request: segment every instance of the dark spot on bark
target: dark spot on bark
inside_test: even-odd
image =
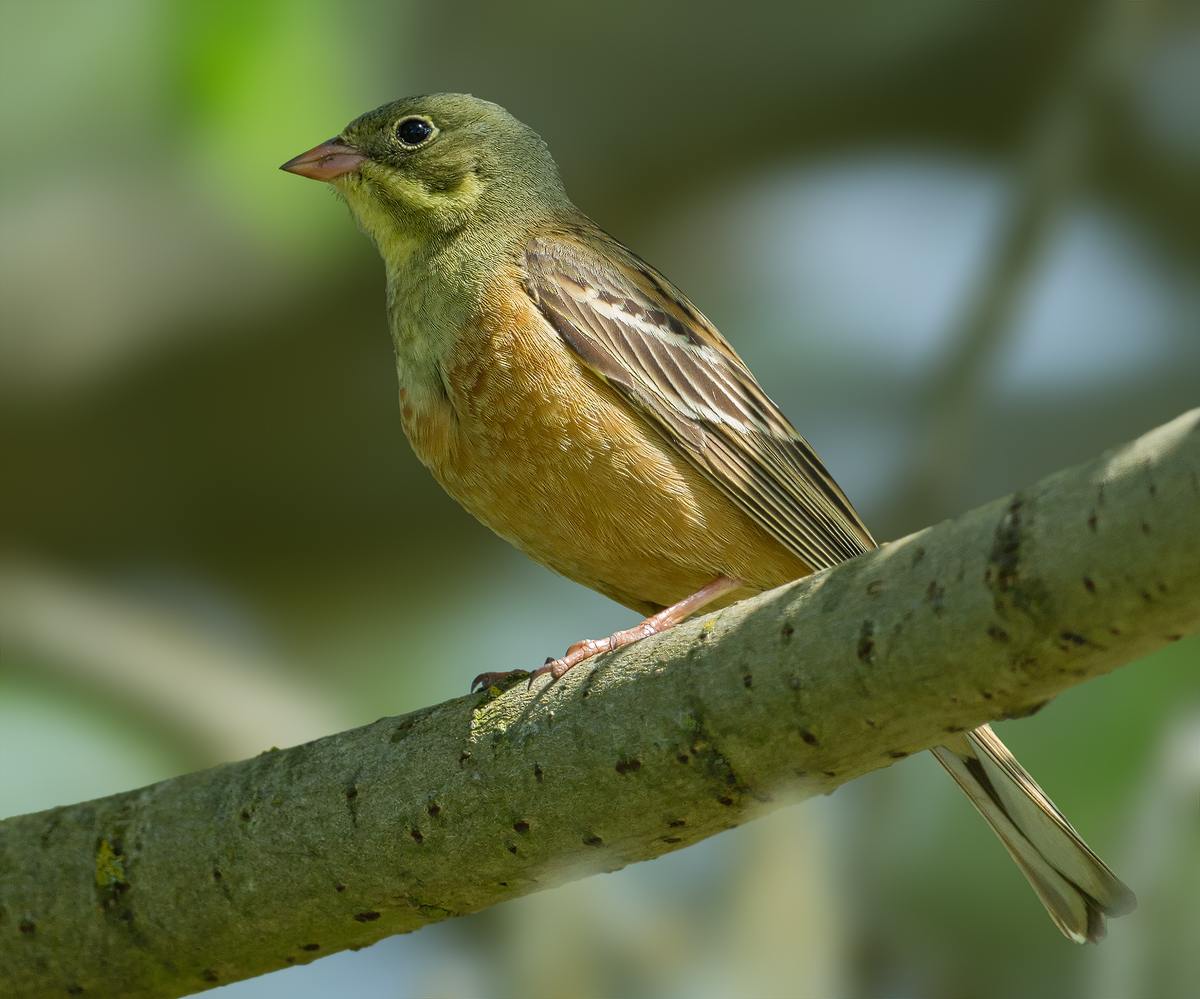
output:
[[[1139,591],[1140,595],[1144,601],[1148,602],[1152,602],[1153,598],[1151,594],[1147,591],[1143,589]]]
[[[800,736],[805,743],[809,745],[819,745],[818,740],[816,736],[810,732],[802,728],[799,731]]]
[[[681,838],[677,837],[663,837],[662,842],[669,844],[673,844],[681,842]]]
[[[998,524],[994,532],[993,547],[989,557],[989,562],[996,570],[996,584],[999,590],[1006,592],[1017,584],[1019,568],[1023,501],[1015,500],[1010,505],[1008,511]]]
[[[1167,593],[1167,588],[1165,584],[1161,582],[1157,583],[1157,588],[1160,593]]]
[[[1108,630],[1114,636],[1120,636],[1121,634],[1120,630],[1114,627],[1110,626]]]
[[[794,634],[795,628],[790,624],[785,624],[782,628],[780,633],[785,640],[789,639]]]
[[[989,568],[985,573],[983,578],[984,584],[989,584],[991,580],[991,576],[992,574]]]
[[[544,772],[540,765],[535,765],[533,771],[536,781],[540,783],[544,781]]]
[[[1087,524],[1094,533],[1097,529],[1097,516],[1095,511],[1093,510],[1090,514],[1087,520]]]
[[[909,753],[905,751],[895,750],[897,751],[892,751],[888,754],[891,758],[896,759],[901,759],[907,757]]]
[[[319,949],[320,945],[317,943],[310,943],[305,945],[302,945],[300,949],[311,952]]]
[[[289,956],[285,958],[286,963],[290,963],[288,964],[294,963],[295,959],[294,957],[290,956]]]
[[[251,817],[249,811],[243,809],[240,814],[240,818],[244,821],[248,821]]]
[[[499,886],[503,887],[507,887],[509,883],[505,882],[498,882]]]
[[[411,733],[412,728],[419,722],[427,718],[432,714],[434,709],[425,709],[408,716],[401,721],[391,735],[390,740],[393,744],[402,741],[408,737]]]
[[[981,691],[981,695],[985,700],[989,700],[993,699],[993,694],[989,692],[985,691]]]
[[[352,800],[357,797],[358,791],[353,788],[347,792],[346,795],[347,800]]]
[[[215,880],[220,880],[223,876],[221,871],[217,869],[212,870],[212,875]]]
[[[1067,631],[1062,631],[1059,636],[1063,641],[1071,643],[1076,646],[1088,645],[1088,641],[1085,637],[1073,632]]]
[[[635,772],[641,768],[642,764],[641,759],[632,759],[619,761],[615,766],[615,770],[620,774],[624,774],[628,772]]]
[[[1009,642],[1009,636],[1005,630],[995,625],[990,625],[987,630],[987,635],[995,641],[1002,642]]]
[[[875,580],[867,585],[866,590],[867,595],[873,598],[879,597],[882,591],[884,585],[883,580]]]
[[[26,934],[33,934],[36,930],[36,924],[30,920],[22,920],[19,924],[19,932]]]
[[[789,678],[787,682],[789,688],[793,690],[799,690],[802,686],[800,679],[793,674]]]
[[[964,731],[962,726],[951,725],[946,727],[945,730],[948,733],[958,733]]]
[[[413,828],[410,832],[411,837],[418,843],[422,843],[424,838],[419,829]]]
[[[690,758],[685,754],[681,754],[677,756],[677,759],[680,763],[687,764],[690,762]]]
[[[346,891],[346,885],[342,884],[335,885],[335,891],[340,892]]]
[[[734,805],[733,799],[728,797],[722,796],[717,799],[720,804],[727,807]]]
[[[1030,501],[1016,497],[1010,504],[1007,511],[995,528],[992,548],[988,559],[992,572],[984,580],[992,590],[996,609],[1003,616],[1006,603],[1035,618],[1046,615],[1051,596],[1041,580],[1035,576],[1031,577],[1022,572],[1021,543],[1033,517],[1034,504]]]
[[[1184,636],[1180,633],[1177,633],[1166,636],[1168,641],[1172,642],[1176,642],[1181,640]]]
[[[926,553],[923,547],[918,547],[914,553],[913,566],[915,566],[924,558]]]
[[[752,681],[753,679],[752,674],[746,674],[743,678],[743,686],[748,689],[752,687]]]
[[[76,984],[68,987],[66,991],[68,995],[81,995],[84,991],[82,986]]]
[[[824,775],[828,777],[836,777],[836,772],[832,771],[823,771]]]
[[[472,753],[464,751],[459,757],[459,761],[460,765],[465,762],[472,758]]]
[[[860,633],[857,645],[857,658],[865,661],[869,663],[874,662],[873,651],[875,644],[873,640],[874,629],[871,620],[864,620]]]
[[[353,918],[357,921],[362,922],[374,921],[381,917],[381,913],[377,911],[371,911],[355,914]]]
[[[435,817],[440,814],[442,809],[437,803],[430,805],[427,809],[427,814],[431,817]]]
[[[1094,593],[1096,588],[1093,580],[1085,577],[1083,580],[1083,583],[1086,589],[1090,593]]]
[[[670,828],[676,828],[686,826],[686,820],[679,819],[681,820],[675,820],[668,823]]]
[[[517,853],[517,848],[515,844],[507,846],[507,851],[514,855]]]
[[[1005,719],[1012,719],[1029,717],[1035,714],[1044,708],[1054,698],[1050,698],[1040,702],[1014,709],[1005,715]]]
[[[583,838],[583,843],[590,846],[599,847],[603,845],[603,841],[601,837],[597,835],[591,835]]]
[[[1148,523],[1143,521],[1141,525],[1141,529],[1143,533],[1149,535],[1151,532],[1151,528]]]
[[[1157,488],[1155,484],[1150,484],[1149,489],[1149,494],[1151,497],[1155,497],[1157,493]]]
[[[932,609],[936,616],[941,616],[944,612],[944,601],[945,587],[938,585],[936,579],[930,583],[926,593],[926,599],[931,605]]]
[[[515,832],[522,834],[528,833],[530,829],[530,824],[522,819],[515,822],[512,827]]]
[[[217,975],[212,969],[204,969],[201,974],[202,981],[211,982],[215,982],[219,980]]]

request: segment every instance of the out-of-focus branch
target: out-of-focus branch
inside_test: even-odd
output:
[[[303,745],[90,802],[0,822],[0,991],[14,997],[71,995],[177,996],[288,966],[580,877],[668,853],[778,806],[822,792],[989,720],[1028,714],[1068,687],[1119,666],[1200,628],[1200,409],[1132,443],[962,516],[583,666],[552,686],[488,691]]]
[[[921,523],[931,516],[968,452],[978,395],[983,391],[987,369],[1012,326],[1015,312],[1061,210],[1079,181],[1092,146],[1106,96],[1127,72],[1133,55],[1140,51],[1156,12],[1154,3],[1131,4],[1120,0],[1110,0],[1094,8],[1092,22],[1075,56],[1040,110],[1017,160],[1012,200],[985,275],[969,301],[946,355],[929,378],[916,450],[895,508],[902,523]]]
[[[151,730],[160,730],[200,765],[240,758],[274,744],[291,745],[347,725],[346,712],[325,695],[265,656],[253,654],[233,643],[223,643],[188,620],[89,581],[32,562],[0,561],[0,644],[18,660],[32,661],[42,682],[65,681],[97,698],[120,706],[123,715],[135,717]]]

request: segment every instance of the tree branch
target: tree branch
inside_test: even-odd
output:
[[[1200,627],[1200,410],[1195,410],[1123,447],[972,512],[581,667],[554,685],[484,692],[282,751],[161,782],[148,788],[0,822],[0,989],[12,996],[112,994],[173,997],[278,969],[685,846],[784,804],[822,792],[986,721],[1029,714],[1069,686],[1127,663]]]

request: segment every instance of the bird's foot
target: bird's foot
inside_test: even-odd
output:
[[[545,664],[531,673],[528,685],[531,686],[534,679],[541,675],[550,674],[553,680],[557,680],[576,665],[603,652],[610,651],[637,639],[629,638],[622,641],[622,637],[638,629],[632,629],[626,632],[618,632],[606,639],[598,640],[584,640],[573,644],[562,658],[556,660],[549,657]]]
[[[581,641],[573,644],[561,659],[549,660],[529,675],[529,686],[541,675],[550,674],[553,682],[558,680],[575,666],[601,653],[611,651],[641,639],[667,630],[726,593],[743,586],[741,580],[723,576],[719,576],[703,588],[683,600],[644,620],[633,628],[615,633],[607,639]]]

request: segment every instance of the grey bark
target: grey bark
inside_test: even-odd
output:
[[[276,970],[551,886],[672,851],[790,802],[818,794],[984,722],[1030,714],[1063,690],[1200,629],[1200,410],[1195,410],[1125,446],[974,511],[580,667],[555,684],[486,691],[309,743],[105,798],[0,822],[0,991],[9,996],[113,995],[173,997]],[[490,664],[461,664],[463,678]]]

